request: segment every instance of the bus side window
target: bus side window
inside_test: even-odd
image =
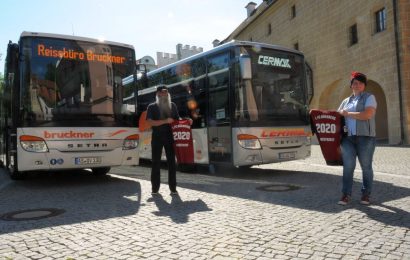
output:
[[[176,105],[178,109],[179,116],[182,118],[186,118],[189,117],[188,109],[187,104],[187,86],[180,84],[172,87],[169,91],[170,91],[171,99]]]
[[[213,75],[209,77],[209,104],[210,118],[219,122],[223,122],[229,120],[229,106],[228,83],[228,76],[229,78],[228,70],[217,75]]]
[[[209,107],[209,124],[212,125],[221,122],[221,123],[226,122],[230,120],[229,101],[229,53],[225,53],[213,57],[208,60],[208,73],[209,95],[209,99],[208,103]]]
[[[137,105],[138,109],[137,108],[137,113],[138,119],[142,113],[143,112],[147,110],[149,104],[155,102],[156,98],[156,94],[155,92],[151,92],[146,94],[138,95],[138,101]],[[136,123],[138,127],[138,122],[136,122]]]
[[[205,77],[202,77],[192,83],[192,91],[193,97],[192,101],[194,105],[190,111],[191,115],[191,117],[193,120],[192,128],[197,128],[206,127],[207,125],[207,119],[205,115],[206,115],[207,107],[206,97],[205,86]]]

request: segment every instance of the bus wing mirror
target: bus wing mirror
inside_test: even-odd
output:
[[[145,64],[137,64],[136,70],[136,74],[134,75],[135,79],[135,81],[140,80],[142,80],[144,83],[145,85],[147,78],[147,68]]]
[[[147,73],[147,69],[146,64],[137,64],[136,70],[138,75],[138,73],[144,73],[146,74]]]
[[[240,70],[241,74],[241,78],[245,80],[248,80],[252,78],[252,77],[251,59],[249,55],[241,55],[239,59]]]

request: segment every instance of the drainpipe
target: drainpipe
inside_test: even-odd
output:
[[[400,119],[401,139],[399,143],[399,145],[405,144],[404,143],[404,130],[405,132],[404,125],[403,107],[402,92],[401,69],[400,64],[400,58],[399,41],[398,14],[397,12],[398,8],[397,4],[397,0],[393,0],[393,6],[394,22],[395,42],[397,69],[398,82],[399,102]]]

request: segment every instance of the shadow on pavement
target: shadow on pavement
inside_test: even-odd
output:
[[[141,188],[140,183],[134,181],[113,177],[109,175],[105,176],[95,176],[86,171],[70,171],[52,174],[46,173],[34,173],[29,175],[25,180],[21,181],[12,182],[0,191],[0,216],[10,212],[35,209],[46,209],[50,208],[61,209],[66,212],[62,215],[36,220],[7,221],[0,219],[0,234],[64,225],[101,220],[132,215],[138,213],[141,203]],[[1,169],[0,174],[6,174]]]
[[[162,197],[163,196],[159,194],[147,200],[150,202],[154,201],[159,211],[153,212],[156,216],[165,216],[170,217],[173,222],[178,223],[187,223],[189,219],[189,215],[197,212],[210,211],[212,210],[208,207],[203,200],[199,199],[192,201],[182,201],[179,195],[173,195],[170,204]]]
[[[203,169],[193,174],[177,173],[177,181],[179,187],[226,196],[228,196],[285,206],[329,213],[338,213],[348,209],[355,209],[367,214],[369,218],[388,225],[397,226],[410,227],[410,215],[408,208],[410,189],[393,185],[389,183],[374,181],[373,188],[372,203],[369,207],[360,204],[361,175],[355,174],[355,177],[360,179],[354,181],[353,192],[353,201],[347,206],[336,205],[341,195],[341,175],[336,175],[317,172],[307,172],[279,170],[255,168],[218,168],[214,174],[209,173]],[[284,184],[300,187],[300,189],[295,189],[288,191],[282,191],[276,192],[259,190],[260,188],[269,184],[273,185]],[[392,201],[404,199],[402,204],[405,209],[391,206],[392,203],[398,205]],[[167,179],[167,171],[163,168],[161,180],[165,182]],[[136,178],[149,180],[149,176],[136,176]],[[150,167],[150,164],[144,163],[140,167]],[[132,177],[132,175],[126,175]]]

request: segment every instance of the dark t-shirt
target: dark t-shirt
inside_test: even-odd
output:
[[[156,103],[152,103],[148,106],[147,111],[146,120],[158,120],[167,119],[165,118],[161,118],[159,107]],[[172,133],[170,124],[162,124],[164,125],[156,126],[152,126],[152,132],[153,136],[162,135],[171,135],[172,137]],[[179,115],[176,104],[172,102],[171,103],[171,117],[175,120],[179,120]]]

